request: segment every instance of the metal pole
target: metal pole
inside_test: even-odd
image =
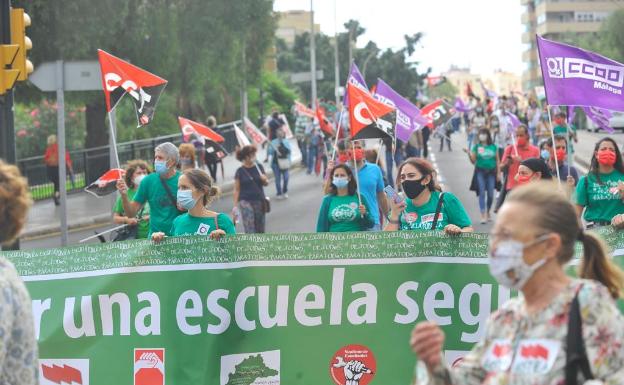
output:
[[[57,136],[58,152],[57,156],[58,160],[59,172],[60,204],[61,243],[61,246],[67,246],[68,242],[67,207],[67,196],[66,181],[67,177],[66,162],[65,124],[64,93],[64,65],[61,59],[56,62],[56,78],[57,82],[56,86],[57,110]]]
[[[334,14],[335,34],[334,38],[335,42],[334,47],[334,52],[335,80],[334,84],[335,90],[335,101],[337,107],[340,102],[340,98],[339,89],[340,85],[339,62],[338,36],[337,27],[337,23],[336,0],[334,0]]]
[[[243,40],[242,55],[242,60],[243,74],[241,92],[241,119],[244,123],[244,118],[248,117],[247,104],[247,94],[246,69],[247,71],[246,62],[246,42],[247,41]]]
[[[314,18],[313,0],[310,0],[310,55],[311,77],[311,103],[314,105],[317,99],[317,93],[316,70],[316,62],[315,41]]]
[[[5,160],[7,163],[17,165],[15,141],[15,136],[13,110],[13,102],[14,98],[13,89],[6,91],[5,95],[0,96],[0,158]],[[0,33],[0,39],[2,44],[11,44],[10,14],[11,0],[0,0],[0,20],[1,24]],[[3,250],[19,250],[19,239],[12,244],[0,247]]]

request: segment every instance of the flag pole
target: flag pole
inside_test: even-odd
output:
[[[567,137],[566,144],[566,150],[568,154],[568,176],[570,176],[570,173],[571,165],[573,161],[573,155],[571,149],[572,149],[571,142],[570,142],[572,139],[570,133],[571,135],[571,129],[569,124],[567,120],[569,116],[566,116],[566,133]],[[555,147],[554,140],[553,141],[553,148]]]
[[[356,180],[357,192],[358,197],[359,205],[362,205],[361,193],[360,190],[359,178],[358,174],[359,170],[357,168],[357,161],[355,155],[355,150],[354,143],[353,139],[351,143],[352,147],[352,151],[354,164],[354,171],[353,169],[354,176]]]
[[[124,225],[117,226],[107,230],[88,237],[83,239],[79,240],[79,243],[82,243],[87,241],[88,240],[96,238],[105,234],[107,234],[116,230],[117,230],[121,229],[130,225],[127,224],[122,224]]]
[[[333,151],[331,160],[335,162],[335,156],[336,156],[338,140],[344,111],[345,108],[344,105],[342,109],[341,109],[339,117],[335,136],[336,136],[334,143]]]
[[[120,163],[118,154],[117,150],[116,131],[116,116],[113,109],[108,112],[109,124],[111,139],[111,144],[110,142],[111,147],[110,151],[111,157],[111,169],[116,168],[120,168]],[[113,164],[112,164],[113,158],[116,162],[113,168]]]
[[[555,150],[555,143],[554,128],[552,124],[551,109],[549,104],[547,104],[547,109],[550,127],[551,134],[552,146],[553,150]],[[554,158],[556,170],[557,179],[560,187],[561,187],[561,182],[559,168],[558,160],[556,156],[556,151],[554,151],[555,155]]]

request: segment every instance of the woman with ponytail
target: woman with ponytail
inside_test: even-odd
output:
[[[624,319],[614,302],[622,294],[623,274],[608,257],[602,242],[597,236],[585,232],[580,226],[574,207],[552,182],[535,182],[513,190],[500,210],[490,240],[489,270],[499,284],[507,288],[519,291],[523,294],[509,300],[490,316],[481,341],[459,362],[452,368],[446,365],[442,353],[444,334],[436,324],[428,322],[419,323],[412,333],[410,342],[419,360],[417,379],[429,378],[428,384],[438,385],[553,384],[590,384],[622,384],[624,379]],[[573,259],[576,241],[581,242],[583,251],[578,280],[565,275],[565,266]]]
[[[606,137],[597,142],[592,158],[588,175],[580,179],[576,188],[576,197],[577,211],[579,218],[583,215],[583,219],[587,222],[589,228],[599,226],[612,225],[617,228],[624,228],[624,167],[621,154],[617,144],[613,139]]]
[[[194,235],[207,235],[212,239],[219,239],[226,234],[235,234],[235,226],[229,217],[225,214],[212,211],[207,208],[219,193],[219,189],[215,186],[210,177],[205,171],[198,169],[190,169],[185,171],[179,179],[177,194],[177,205],[180,210],[185,210],[188,212],[175,218],[171,231],[171,236]],[[152,240],[158,243],[164,238],[165,234],[161,232],[152,234]]]

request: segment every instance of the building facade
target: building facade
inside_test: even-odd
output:
[[[310,31],[310,24],[311,12],[302,10],[291,10],[293,11],[277,12],[278,20],[278,27],[276,31],[276,37],[284,40],[290,48],[294,44],[296,36]],[[314,26],[315,33],[320,33],[320,25],[315,23]]]
[[[525,27],[522,37],[522,42],[524,46],[522,56],[524,67],[522,78],[522,86],[525,91],[532,91],[534,87],[542,84],[541,72],[539,67],[536,43],[536,34],[551,40],[562,41],[569,35],[594,33],[599,31],[604,20],[608,18],[612,12],[624,7],[624,0],[520,0],[525,10],[520,19]]]

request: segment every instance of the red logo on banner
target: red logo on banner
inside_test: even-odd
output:
[[[368,347],[361,345],[347,345],[338,350],[334,355],[330,363],[330,374],[334,382],[338,385],[366,385],[371,382],[375,375],[376,371],[376,361],[372,353]]]
[[[165,385],[165,349],[135,349],[134,354],[134,385]]]
[[[521,356],[524,358],[541,358],[548,361],[549,353],[548,349],[538,344],[534,345],[527,345],[521,347]]]

